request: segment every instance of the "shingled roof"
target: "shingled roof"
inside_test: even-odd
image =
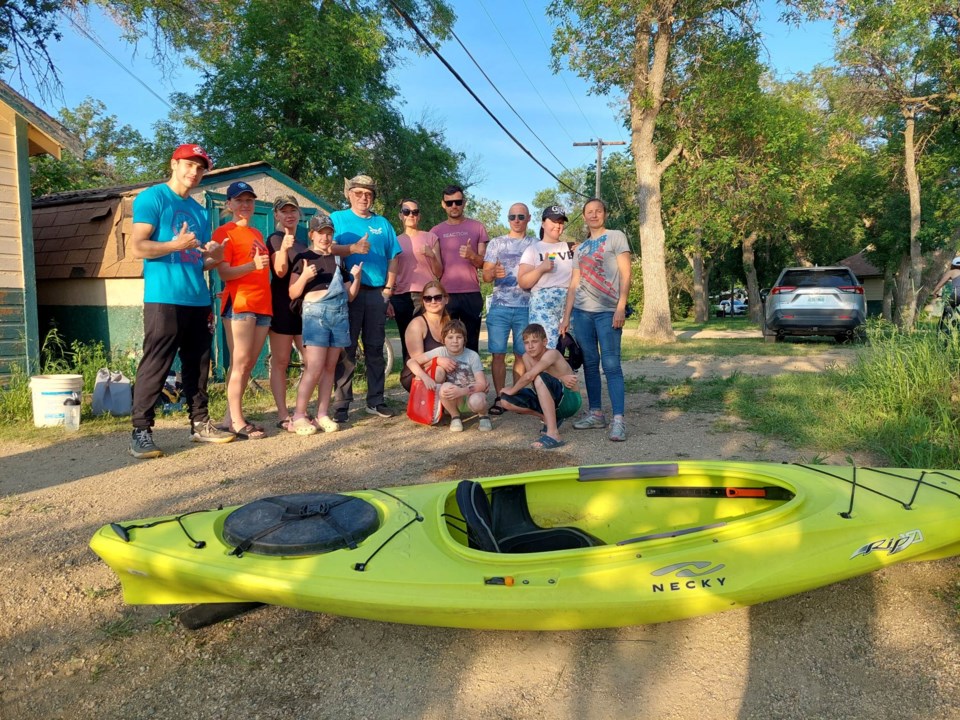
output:
[[[848,267],[857,277],[861,281],[866,278],[879,277],[883,277],[883,271],[878,268],[868,259],[868,250],[863,250],[858,253],[840,261],[839,264]]]
[[[77,198],[70,204],[34,205],[33,220],[36,275],[38,280],[85,278],[138,278],[142,276],[142,262],[126,255],[124,238],[132,232],[132,200],[147,184],[130,188],[123,192],[87,196],[82,202]]]

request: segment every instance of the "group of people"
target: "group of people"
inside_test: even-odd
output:
[[[348,418],[359,343],[363,345],[367,381],[366,412],[383,418],[395,415],[384,396],[386,319],[393,316],[399,328],[404,365],[400,383],[409,391],[415,378],[436,390],[453,431],[463,431],[462,414],[476,413],[480,432],[493,429],[491,418],[507,411],[537,415],[543,423],[535,448],[560,448],[559,425],[581,409],[577,375],[556,345],[571,329],[581,345],[589,408],[572,426],[577,429],[605,428],[608,424],[602,409],[600,368],[605,375],[613,413],[609,440],[626,440],[620,346],[630,280],[630,249],[623,233],[605,228],[606,206],[593,198],[582,209],[589,236],[575,246],[561,238],[568,217],[559,205],[543,210],[539,240],[526,234],[531,212],[523,202],[509,207],[509,233],[490,240],[482,223],[467,217],[465,191],[455,184],[443,189],[441,203],[448,219],[426,232],[419,228],[420,203],[407,197],[400,204],[398,217],[404,231],[398,236],[389,220],[373,212],[377,189],[373,179],[362,174],[344,182],[344,194],[350,208],[310,218],[305,244],[296,235],[303,216],[295,195],[281,195],[273,201],[275,230],[266,240],[251,224],[257,198],[252,186],[239,180],[227,187],[225,209],[231,220],[211,233],[206,210],[189,195],[213,164],[199,145],[181,145],[172,155],[170,180],[141,192],[134,202],[132,250],[144,260],[144,354],[135,378],[131,455],[148,459],[163,454],[153,441],[154,407],[168,372],[179,352],[183,394],[189,407],[193,441],[218,443],[266,437],[265,429],[246,418],[241,399],[269,334],[271,387],[278,409],[277,428],[303,435],[336,431]],[[206,389],[214,324],[204,271],[215,270],[224,282],[220,308],[230,359],[226,382],[228,406],[222,423],[209,419]],[[494,398],[491,404],[487,379],[478,353],[484,303],[479,278],[494,285],[486,315]],[[305,365],[292,414],[286,406],[286,372],[295,346]],[[514,355],[512,383],[507,385],[507,353]],[[318,393],[315,416],[307,412],[313,392]]]

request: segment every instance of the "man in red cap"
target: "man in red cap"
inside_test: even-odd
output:
[[[182,392],[188,403],[191,421],[191,439],[198,442],[228,442],[236,438],[232,433],[218,430],[208,417],[206,387],[209,374],[213,322],[210,293],[204,272],[217,266],[223,260],[223,247],[210,241],[210,223],[207,211],[189,195],[213,164],[208,154],[199,145],[185,144],[175,150],[171,159],[171,177],[167,182],[145,189],[133,202],[133,229],[130,246],[134,256],[143,259],[144,289],[144,333],[143,356],[138,367],[133,392],[131,455],[139,459],[159,457],[164,453],[153,442],[154,409],[174,360],[180,352]]]

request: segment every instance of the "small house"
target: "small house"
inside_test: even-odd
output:
[[[15,366],[28,373],[38,366],[40,335],[37,310],[31,204],[29,157],[46,153],[60,159],[63,148],[79,153],[79,143],[60,123],[0,80],[0,383],[7,379]]]
[[[858,253],[842,260],[838,264],[848,267],[852,271],[863,286],[868,316],[882,316],[884,289],[884,273],[870,261],[868,250],[863,250]]]
[[[41,332],[56,324],[66,339],[87,342],[102,341],[109,353],[137,354],[142,346],[143,292],[142,260],[133,257],[129,245],[132,229],[132,208],[135,197],[154,182],[117,187],[56,193],[33,200],[33,218],[39,317]],[[281,193],[297,196],[304,215],[301,232],[305,233],[306,222],[320,209],[329,213],[336,208],[264,161],[214,170],[208,173],[191,195],[210,212],[212,229],[222,224],[226,188],[234,181],[242,180],[251,185],[258,196],[253,224],[266,237],[274,231],[272,200]],[[225,341],[220,330],[214,350],[214,366],[222,370],[228,363]],[[214,273],[211,283],[211,297],[222,289]]]

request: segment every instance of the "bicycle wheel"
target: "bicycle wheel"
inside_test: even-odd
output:
[[[386,338],[383,348],[383,352],[385,364],[385,380],[393,371],[395,356],[390,338]],[[366,377],[365,358],[365,353],[362,340],[358,339],[358,343],[356,357],[356,364],[355,377]]]

